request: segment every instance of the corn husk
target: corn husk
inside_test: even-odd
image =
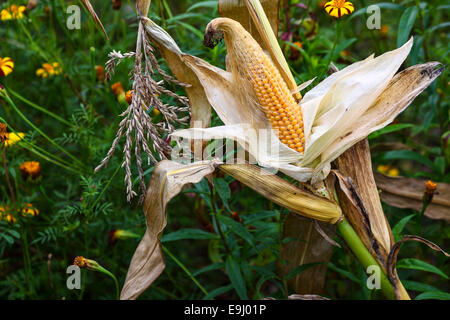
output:
[[[167,221],[166,218],[166,208],[169,201],[179,193],[186,184],[199,182],[207,175],[214,171],[219,162],[215,161],[210,161],[184,165],[167,160],[159,162],[155,167],[146,196],[143,208],[145,213],[147,229],[134,254],[130,264],[125,282],[121,292],[120,299],[123,300],[135,299],[159,277],[165,267],[160,240]]]

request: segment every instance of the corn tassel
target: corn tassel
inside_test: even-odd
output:
[[[283,79],[279,71],[271,60],[264,52],[260,46],[244,28],[237,22],[231,19],[225,18],[217,18],[210,22],[207,28],[205,39],[205,45],[212,45],[218,33],[222,30],[227,48],[228,58],[228,62],[232,72],[237,78],[237,80],[243,83],[244,89],[248,83],[252,89],[258,103],[274,130],[278,131],[278,136],[281,142],[300,153],[304,153],[305,139],[303,129],[303,118],[301,109],[297,104],[286,83]]]

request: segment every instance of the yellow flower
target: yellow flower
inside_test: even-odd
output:
[[[9,20],[13,19],[12,18],[12,16],[8,9],[3,9],[0,13],[0,20],[4,21]]]
[[[397,168],[393,167],[390,165],[380,165],[377,167],[377,171],[381,173],[392,177],[396,177],[399,176],[399,171]]]
[[[14,223],[18,220],[10,213],[10,208],[9,206],[3,207],[1,204],[0,206],[0,220],[2,220],[6,221],[10,223]]]
[[[36,74],[39,77],[45,78],[49,76],[60,75],[58,74],[62,73],[62,69],[57,61],[52,63],[45,63],[41,66],[44,68],[41,68],[37,69]]]
[[[393,168],[389,170],[387,174],[389,176],[395,177],[399,176],[399,170],[397,168]]]
[[[25,134],[23,133],[17,133],[11,132],[13,133],[6,133],[7,138],[6,139],[4,142],[6,147],[9,147],[13,145],[24,138]]]
[[[34,206],[30,203],[27,203],[23,209],[22,210],[22,216],[26,217],[29,216],[33,217],[38,215],[39,214],[39,210],[33,207]]]
[[[26,11],[26,7],[24,6],[18,6],[14,4],[10,6],[10,8],[12,15],[14,19],[21,19],[25,16],[22,14]]]
[[[350,14],[354,11],[354,7],[352,3],[348,1],[342,0],[334,0],[327,2],[324,7],[324,8],[329,15],[337,18],[341,18],[343,15]]]
[[[22,164],[19,167],[23,180],[27,180],[29,177],[31,180],[35,180],[39,178],[41,174],[41,170],[40,163],[36,161],[27,161]]]
[[[12,59],[8,57],[2,58],[0,56],[0,76],[6,77],[9,74],[13,71],[14,67],[14,63]]]

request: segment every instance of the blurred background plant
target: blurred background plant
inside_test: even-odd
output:
[[[104,282],[101,274],[82,270],[82,290],[68,290],[66,286],[66,269],[77,255],[95,259],[123,283],[130,259],[145,228],[144,216],[136,198],[128,204],[120,157],[113,157],[106,168],[94,174],[94,168],[100,163],[115,137],[121,114],[127,107],[132,86],[129,75],[135,60],[123,59],[108,82],[103,67],[111,51],[131,52],[135,50],[137,27],[136,13],[132,1],[92,1],[109,35],[108,41],[82,8],[81,31],[66,28],[67,8],[70,4],[82,5],[77,1],[47,0],[13,0],[0,3],[0,107],[0,122],[6,125],[1,146],[2,162],[0,173],[0,296],[4,299],[112,299],[116,297],[115,283]],[[214,175],[215,190],[210,189],[206,180],[192,186],[172,201],[168,211],[168,227],[163,237],[167,267],[161,277],[142,295],[142,299],[220,299],[276,297],[285,298],[293,292],[288,280],[321,263],[329,266],[322,295],[334,299],[382,299],[380,292],[367,290],[365,270],[342,248],[335,248],[330,262],[321,260],[295,268],[286,274],[279,271],[286,262],[281,257],[281,247],[295,239],[284,237],[283,223],[289,214],[230,177],[218,173]],[[326,76],[330,60],[340,69],[373,53],[377,55],[401,45],[413,34],[416,42],[405,66],[430,61],[449,63],[448,2],[439,0],[382,2],[368,1],[352,1],[356,11],[341,18],[331,17],[324,8],[326,1],[281,1],[279,32],[283,48],[298,84],[318,76],[316,84]],[[448,202],[450,177],[450,145],[448,75],[447,69],[394,123],[369,137],[374,165],[382,175],[416,178],[412,195],[396,194],[380,183],[384,209],[397,240],[404,234],[417,234],[448,249],[450,233],[450,206]],[[195,1],[153,0],[149,16],[173,36],[184,52],[198,56],[219,67],[225,68],[225,47],[223,43],[211,50],[203,46],[203,31],[210,20],[218,16],[217,1]],[[427,249],[421,243],[404,244],[397,267],[405,286],[416,299],[435,298],[448,299],[450,267],[446,258]],[[381,9],[381,29],[368,30],[366,7],[376,3]],[[438,204],[422,202],[427,180],[439,182],[434,199]],[[162,115],[155,109],[147,109],[154,124],[162,120]],[[148,183],[153,167],[144,167],[144,178]],[[171,84],[170,91],[184,96],[183,89]],[[132,167],[135,187],[139,185],[137,168]],[[216,115],[212,117],[213,126],[221,122]],[[410,205],[412,199],[419,202],[418,207]],[[161,58],[158,63],[169,72]],[[382,194],[394,195],[395,200]]]

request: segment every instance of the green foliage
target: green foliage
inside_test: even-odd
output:
[[[120,11],[112,10],[111,1],[92,1],[110,37],[108,42],[83,9],[81,30],[68,30],[65,24],[67,6],[78,1],[42,0],[23,20],[0,21],[0,57],[12,57],[15,63],[14,72],[0,81],[6,87],[15,107],[0,98],[0,121],[8,124],[8,130],[27,133],[23,141],[6,150],[7,167],[16,198],[15,204],[6,182],[4,168],[0,165],[0,205],[9,208],[17,220],[14,224],[0,219],[0,299],[115,299],[115,285],[99,273],[83,272],[83,290],[68,290],[66,269],[78,255],[93,259],[117,276],[120,284],[125,280],[127,268],[140,239],[108,239],[110,232],[120,228],[144,235],[145,220],[138,202],[127,203],[121,152],[125,141],[120,141],[114,156],[106,168],[94,174],[94,169],[105,156],[115,136],[124,107],[109,88],[112,83],[120,81],[126,91],[132,86],[129,76],[134,59],[126,59],[118,65],[109,83],[96,78],[95,65],[105,65],[110,51],[135,51],[137,27],[134,9],[125,0]],[[284,276],[279,272],[281,247],[293,239],[283,239],[283,225],[287,212],[230,177],[214,174],[212,190],[206,179],[184,191],[169,203],[168,226],[162,238],[165,250],[167,267],[159,279],[142,295],[143,299],[258,299],[268,296],[284,298],[293,293],[286,281],[315,265],[311,264],[300,266]],[[414,36],[414,47],[404,67],[428,61],[439,61],[446,66],[450,61],[448,42],[448,5],[444,0],[388,2],[353,1],[356,11],[340,20],[341,30],[335,44],[336,22],[314,1],[306,0],[307,10],[295,5],[300,1],[291,0],[288,10],[281,10],[279,30],[284,39],[281,44],[297,82],[301,83],[317,77],[314,85],[326,77],[329,59],[340,69],[373,53],[377,55],[395,48]],[[450,183],[448,73],[447,69],[394,123],[369,136],[373,152],[374,168],[381,164],[397,167],[403,176],[424,178]],[[202,45],[204,29],[210,20],[218,16],[217,1],[154,0],[149,15],[173,36],[183,51],[198,56],[219,67],[225,68],[225,47],[223,43],[211,50]],[[400,277],[415,299],[449,299],[447,280],[450,268],[447,260],[418,243],[403,245],[398,264]],[[343,249],[335,248],[327,273],[324,295],[333,299],[378,299],[381,295],[366,288],[366,276],[361,266]],[[446,223],[425,218],[422,222],[416,212],[384,205],[396,241],[404,234],[416,234],[439,244],[448,244],[450,229]],[[42,176],[39,182],[22,181],[19,168],[23,161],[40,161]],[[382,29],[368,30],[366,7],[377,3],[381,9]],[[42,79],[35,75],[42,63],[59,63],[64,73]],[[27,202],[39,209],[39,215],[25,218],[19,211]],[[388,150],[376,147],[395,143],[403,145],[403,150]],[[8,1],[0,5],[0,10],[14,3],[24,5],[26,0]],[[147,184],[154,168],[148,166],[144,174]],[[210,124],[219,126],[220,120],[215,114]],[[174,91],[184,95],[182,88],[170,87]],[[160,66],[168,72],[163,60],[159,58]]]

